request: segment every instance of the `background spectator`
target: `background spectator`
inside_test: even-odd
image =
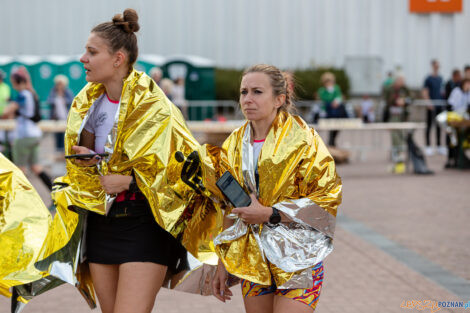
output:
[[[386,100],[389,111],[389,122],[405,122],[408,118],[408,106],[410,102],[409,98],[410,94],[409,90],[406,85],[404,76],[398,76],[391,87]],[[405,161],[406,143],[405,135],[402,130],[394,130],[391,132],[392,140],[392,160],[395,164],[395,169],[401,165]],[[395,172],[401,172],[399,169],[399,171],[395,170]]]
[[[452,92],[456,87],[460,86],[462,78],[461,71],[458,69],[454,69],[451,77],[448,81],[445,86],[445,99],[448,100]],[[445,132],[446,139],[447,155],[447,160],[445,168],[455,167],[451,164],[454,163],[455,157],[455,147],[451,144],[451,140],[448,127]],[[446,110],[452,110],[451,104],[447,102]]]
[[[0,70],[0,115],[2,114],[4,109],[7,105],[11,95],[11,91],[9,86],[4,82],[5,77],[6,79],[6,75],[4,72]]]
[[[436,143],[439,153],[444,155],[448,152],[445,146],[441,146],[441,133],[439,125],[436,123],[435,119],[436,115],[442,112],[444,104],[443,84],[443,80],[439,73],[439,63],[436,59],[431,61],[432,73],[426,77],[422,92],[423,98],[430,100],[430,104],[427,106],[426,115],[426,134],[425,132],[426,147],[425,151],[428,156],[434,154],[434,150],[431,145],[430,136],[432,125],[435,125],[436,137]]]
[[[11,92],[10,88],[4,81],[5,77],[6,79],[6,74],[2,71],[0,69],[0,116],[2,115],[5,108],[8,104],[9,99],[10,101]],[[0,151],[9,158],[11,158],[10,151],[11,153],[10,148],[8,137],[8,132],[4,131],[0,131],[0,146],[1,150]]]
[[[50,116],[49,118],[53,120],[66,120],[67,118],[69,109],[72,103],[74,97],[72,91],[68,87],[69,81],[67,77],[63,75],[57,75],[54,79],[54,85],[49,94],[47,101],[51,108]],[[63,152],[64,148],[64,133],[55,133],[56,143],[56,150],[62,152]]]
[[[470,79],[470,65],[466,65],[464,68],[464,78],[466,79]]]
[[[449,97],[448,101],[452,110],[464,116],[468,111],[470,103],[470,77],[468,80],[467,78],[461,81],[461,85],[454,88]]]
[[[322,84],[323,86],[318,89],[317,94],[318,98],[322,101],[322,107],[325,112],[326,110],[326,118],[342,118],[346,117],[346,112],[343,103],[342,105],[343,97],[340,87],[336,83],[334,74],[330,72],[325,72],[321,77]],[[336,146],[336,138],[339,132],[340,131],[335,130],[329,131],[329,138],[328,145],[332,146]]]
[[[391,71],[387,73],[387,77],[383,83],[382,86],[382,99],[383,97],[385,103],[385,107],[383,108],[382,117],[382,121],[384,122],[388,122],[389,120],[389,109],[387,100],[389,96],[389,93],[393,84],[395,78],[392,71],[391,73]]]
[[[361,113],[362,119],[364,123],[368,123],[375,122],[375,112],[374,103],[371,98],[367,95],[364,95],[362,100],[361,103]]]
[[[387,72],[387,76],[382,85],[382,90],[384,90],[388,88],[393,84],[394,80],[394,76],[392,71],[388,71],[390,72]]]
[[[447,100],[449,97],[452,91],[455,87],[459,86],[462,79],[462,77],[461,73],[459,69],[455,69],[452,71],[452,75],[451,77],[448,81],[445,86],[445,99]]]
[[[150,71],[150,77],[160,86],[163,75],[162,70],[158,67],[153,67]]]
[[[455,87],[452,91],[448,99],[449,109],[458,113],[464,116],[469,113],[470,105],[470,79],[462,79],[460,86]],[[455,143],[451,142],[449,135],[447,136],[448,156],[447,161],[444,168],[452,168],[457,167],[458,159],[458,148]]]
[[[172,101],[181,111],[185,117],[186,119],[187,117],[187,102],[185,98],[185,82],[183,78],[179,77],[175,80],[175,84],[172,91]]]
[[[37,124],[31,119],[35,114],[35,100],[33,92],[29,91],[32,87],[23,71],[13,73],[10,80],[14,89],[18,92],[16,99],[7,106],[3,113],[3,117],[8,118],[16,118],[16,127],[13,133],[14,139],[12,149],[13,162],[25,173],[28,165],[32,170],[51,191],[52,189],[52,182],[49,176],[44,172],[42,166],[38,163],[39,145],[42,133]]]
[[[172,94],[174,86],[174,84],[172,80],[167,78],[164,78],[160,80],[160,87],[165,94],[168,98],[170,100],[172,100],[173,96]]]

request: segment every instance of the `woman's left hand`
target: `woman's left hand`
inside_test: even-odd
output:
[[[251,194],[250,197],[252,201],[249,207],[243,207],[235,208],[230,212],[237,214],[245,223],[250,224],[261,224],[269,221],[269,217],[272,215],[273,211],[272,207],[267,207],[260,204],[255,194]]]
[[[99,178],[102,186],[105,192],[110,195],[115,194],[117,194],[125,190],[128,190],[130,184],[132,180],[132,176],[117,175],[113,174],[113,175],[100,176]]]

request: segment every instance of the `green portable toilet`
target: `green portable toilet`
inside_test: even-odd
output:
[[[5,82],[9,83],[9,78],[11,73],[14,68],[16,68],[21,65],[20,63],[13,59],[13,57],[9,56],[0,56],[0,70],[2,70],[6,75],[6,77]]]
[[[190,106],[188,109],[188,116],[189,120],[199,120],[212,119],[214,115],[214,108],[211,106],[205,106],[203,100],[215,100],[215,77],[214,62],[208,59],[196,56],[174,56],[166,59],[165,63],[162,67],[164,77],[168,77],[174,80],[180,77],[184,78],[185,82],[185,98],[189,101],[195,100],[200,101],[202,105],[198,106]]]
[[[60,73],[60,64],[57,64],[55,59],[50,57],[37,59],[37,61],[35,56],[29,62],[28,69],[30,73],[33,86],[40,99],[41,105],[40,104],[42,118],[46,119],[49,118],[51,109],[49,103],[47,103],[47,99],[50,92],[54,85],[54,77]]]
[[[33,63],[28,66],[28,69],[30,73],[33,86],[37,93],[42,103],[47,100],[50,90],[53,88],[54,84],[53,80],[56,75],[59,74],[59,65],[51,62],[47,60],[42,59],[37,62]]]
[[[134,66],[134,68],[138,71],[140,71],[148,73],[147,71],[147,67],[150,65],[143,63],[145,62],[139,61],[137,61]]]
[[[135,67],[137,70],[142,71],[150,75],[150,70],[154,67],[162,67],[162,64],[163,66],[165,60],[162,56],[158,55],[150,54],[146,54],[139,56],[139,57]]]
[[[61,69],[61,73],[66,76],[69,80],[69,87],[72,91],[74,95],[77,95],[83,87],[87,84],[85,70],[82,63],[78,61],[80,60],[78,56],[72,58],[66,63],[62,65]]]

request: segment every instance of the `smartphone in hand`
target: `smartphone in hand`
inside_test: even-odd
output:
[[[105,157],[106,157],[110,154],[106,153],[91,153],[89,154],[80,154],[66,155],[65,158],[68,159],[76,159],[85,160],[89,160],[96,156]]]
[[[251,199],[249,195],[245,191],[238,182],[231,174],[230,172],[226,171],[222,176],[216,183],[217,187],[221,190],[224,195],[231,203],[235,207],[248,207],[251,203]]]

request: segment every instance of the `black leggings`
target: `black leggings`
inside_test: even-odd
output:
[[[328,144],[329,146],[336,147],[336,138],[339,132],[338,130],[331,130],[330,132],[329,130],[329,135]]]
[[[426,124],[426,132],[425,134],[426,146],[431,146],[430,141],[430,134],[432,126],[434,123],[436,126],[436,145],[439,146],[441,145],[441,130],[435,119],[436,116],[444,110],[441,106],[435,106],[433,110],[431,110],[427,109]]]

